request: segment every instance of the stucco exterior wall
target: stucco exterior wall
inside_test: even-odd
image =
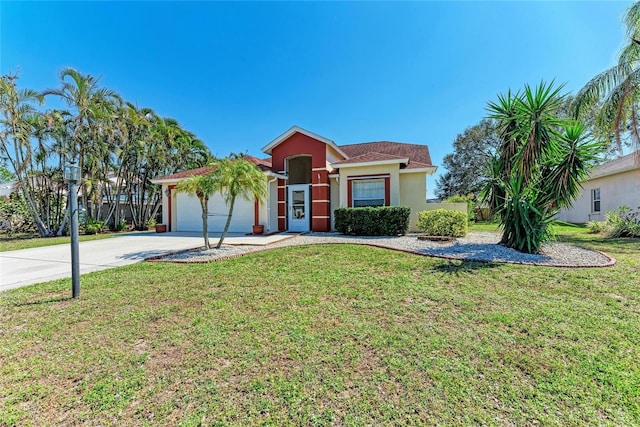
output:
[[[273,232],[278,230],[278,181],[277,179],[269,184],[268,193],[269,191],[268,199],[264,204],[267,209],[267,214],[264,219],[266,226],[265,225],[266,232]]]
[[[622,206],[628,206],[635,209],[640,207],[640,169],[635,169],[620,173],[591,179],[584,182],[582,191],[580,196],[569,209],[562,209],[556,217],[563,221],[574,223],[585,223],[589,221],[602,221],[606,220],[605,215],[607,211],[616,210]],[[601,208],[599,213],[592,212],[591,199],[592,189],[600,188]]]
[[[417,231],[417,226],[418,212],[427,209],[426,196],[426,175],[423,171],[422,173],[403,173],[399,175],[401,192],[399,205],[403,206],[407,206],[411,208],[409,231]]]
[[[390,175],[390,206],[396,206],[400,205],[400,189],[399,168],[399,164],[391,164],[387,165],[367,166],[358,167],[340,168],[340,199],[339,206],[332,207],[332,209],[339,207],[348,207],[348,200],[347,181],[349,176],[387,175],[386,174]]]

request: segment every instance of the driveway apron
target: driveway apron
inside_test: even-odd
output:
[[[150,233],[135,233],[99,240],[83,242],[79,242],[80,274],[136,263],[155,255],[203,246],[202,235],[197,233]],[[44,247],[5,252],[0,252],[0,291],[71,276],[71,252],[69,243]]]

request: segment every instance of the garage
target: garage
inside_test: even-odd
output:
[[[176,197],[176,231],[202,231],[202,222],[201,217],[202,213],[199,200],[184,193],[179,193]],[[254,221],[254,201],[249,202],[243,198],[238,198],[235,203],[233,217],[230,225],[229,232],[251,233]],[[216,194],[209,199],[208,207],[209,211],[208,227],[208,231],[214,233],[223,231],[227,219],[228,211],[228,207],[220,194]]]

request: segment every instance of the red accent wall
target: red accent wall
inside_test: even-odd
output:
[[[390,206],[390,177],[386,177],[385,180],[385,206]]]
[[[277,171],[281,171],[285,170],[285,159],[292,156],[303,155],[308,155],[312,157],[312,168],[326,168],[326,145],[322,142],[300,133],[296,132],[286,140],[282,142],[272,149],[272,167]]]
[[[311,156],[311,169],[325,168],[311,172],[312,184],[329,184],[328,172],[326,168],[326,144],[301,133],[295,133],[272,149],[272,168],[277,171],[284,171],[286,158],[302,155]],[[314,218],[314,216],[330,216],[329,202],[312,202],[330,200],[329,186],[324,185],[312,185],[310,193],[311,231],[330,231],[330,218]],[[286,195],[285,188],[278,188],[278,202],[286,201]],[[278,203],[278,216],[286,216],[286,203]],[[286,218],[278,218],[278,230],[286,230]],[[279,187],[285,185],[285,180],[278,180]]]

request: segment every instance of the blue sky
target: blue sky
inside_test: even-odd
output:
[[[624,42],[623,15],[630,1],[582,2],[239,2],[0,2],[0,73],[20,71],[19,85],[39,90],[59,86],[58,72],[69,65],[88,75],[101,76],[101,83],[140,107],[150,107],[163,117],[171,117],[205,141],[215,155],[223,156],[233,151],[261,156],[261,148],[294,124],[334,140],[338,145],[381,140],[428,144],[435,165],[451,150],[455,136],[484,117],[486,102],[495,99],[498,93],[547,80],[566,83],[566,90],[574,93],[596,74],[613,65]],[[429,177],[429,196],[433,195],[435,179]]]

